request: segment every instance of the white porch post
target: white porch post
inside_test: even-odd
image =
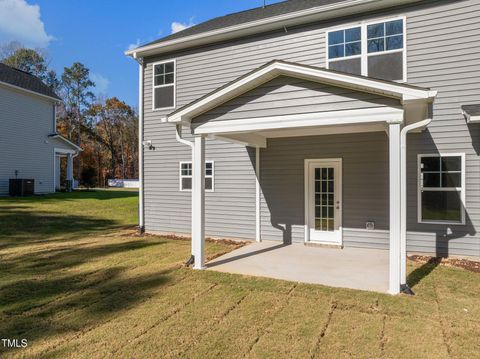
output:
[[[68,182],[69,180],[71,184],[71,188],[69,189],[73,189],[73,179],[74,181],[73,174],[73,155],[70,153],[68,153],[67,156],[67,161],[66,178]]]
[[[256,150],[255,161],[256,183],[256,236],[256,240],[257,242],[261,242],[261,217],[260,198],[261,193],[260,182],[260,149],[257,145]]]
[[[195,138],[193,157],[193,161],[192,168],[193,172],[192,195],[192,244],[194,259],[194,269],[205,269],[205,253],[204,249],[205,245],[205,139],[202,135]]]
[[[400,172],[401,162],[400,139],[400,123],[389,123],[389,184],[390,202],[389,206],[390,224],[389,263],[389,294],[396,294],[400,293],[400,245],[401,237],[400,233],[401,209],[401,181]]]

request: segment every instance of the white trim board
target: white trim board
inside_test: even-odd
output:
[[[374,108],[351,110],[326,112],[291,115],[285,115],[247,119],[242,119],[219,121],[212,121],[201,125],[194,129],[194,134],[220,134],[248,132],[296,128],[304,128],[322,126],[362,124],[368,123],[403,122],[404,110],[400,109],[388,107]]]

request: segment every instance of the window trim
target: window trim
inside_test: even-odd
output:
[[[403,52],[403,79],[394,81],[400,83],[406,83],[408,78],[407,69],[407,20],[405,15],[400,15],[402,16],[380,18],[373,20],[369,20],[353,22],[329,28],[325,32],[325,68],[329,70],[331,62],[361,58],[361,76],[368,76],[368,57]],[[368,25],[373,25],[397,20],[403,20],[403,49],[387,50],[368,54],[368,40],[367,29]],[[328,52],[329,46],[329,33],[341,30],[347,30],[356,27],[361,27],[361,55],[346,56],[329,60]]]
[[[192,174],[193,174],[193,165],[192,161],[180,161],[179,164],[179,191],[182,192],[190,192],[193,190],[189,189],[183,189],[182,186],[182,179],[185,178],[192,178],[192,181],[193,181],[193,175],[187,175],[182,175],[182,164],[191,164],[192,166]],[[215,192],[215,161],[205,161],[205,164],[210,163],[212,164],[212,175],[207,175],[205,172],[205,178],[211,178],[212,180],[212,189],[205,189],[206,192]],[[192,182],[192,186],[193,186],[193,182]],[[206,172],[206,167],[205,170]]]
[[[176,86],[177,74],[176,59],[170,59],[166,60],[159,61],[152,63],[152,111],[158,111],[171,110],[176,108]],[[171,63],[169,62],[173,62],[174,68],[174,79],[173,84],[155,85],[155,66],[167,63]],[[173,106],[157,108],[155,108],[155,88],[168,87],[173,86],[173,102]]]
[[[466,219],[465,198],[466,200],[466,166],[465,153],[448,153],[444,153],[418,154],[417,157],[417,222],[420,224],[465,225]],[[425,157],[461,157],[461,187],[449,188],[428,189],[428,191],[456,191],[460,193],[460,198],[462,207],[461,210],[461,219],[460,221],[426,220],[422,220],[422,200],[421,196],[422,192],[421,169],[421,159]]]

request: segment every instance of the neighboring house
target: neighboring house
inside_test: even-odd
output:
[[[406,282],[405,263],[406,250],[434,255],[480,256],[480,128],[479,117],[480,89],[480,2],[473,0],[456,1],[360,0],[291,0],[210,20],[127,52],[140,63],[141,153],[142,176],[141,185],[140,226],[149,232],[192,233],[195,268],[204,268],[204,236],[318,243],[349,247],[390,249],[390,293],[397,293]]]
[[[35,193],[49,193],[60,187],[60,162],[63,157],[67,163],[67,179],[73,180],[73,173],[72,158],[77,155],[81,149],[66,139],[56,133],[55,105],[61,101],[55,93],[38,78],[28,73],[13,68],[0,63],[0,195],[5,195],[9,193],[9,180],[14,178],[33,179],[35,183]]]

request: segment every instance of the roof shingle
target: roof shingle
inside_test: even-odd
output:
[[[280,15],[283,15],[316,7],[344,2],[346,0],[289,0],[281,2],[236,13],[230,14],[212,19],[178,32],[143,45],[141,47],[156,44],[206,32],[229,27],[250,22]]]
[[[6,65],[0,62],[0,82],[2,82],[25,89],[43,95],[59,100],[60,99],[55,93],[52,89],[45,84],[37,77],[31,74]]]

